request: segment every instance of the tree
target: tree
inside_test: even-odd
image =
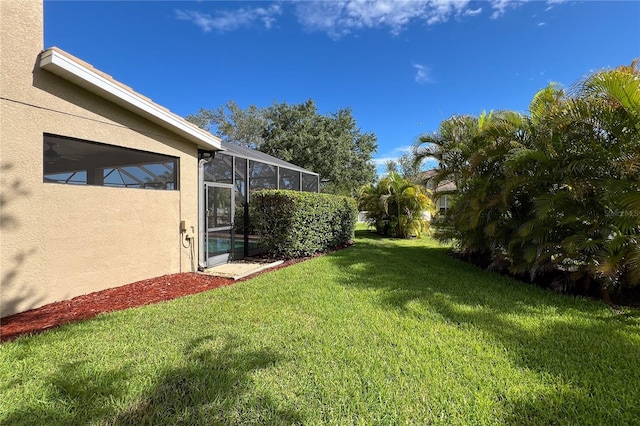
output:
[[[245,110],[240,109],[233,101],[229,101],[226,106],[213,110],[202,109],[195,115],[188,116],[186,119],[203,128],[215,128],[215,134],[227,142],[251,147],[319,174],[323,192],[347,195],[352,195],[363,185],[373,182],[375,175],[375,166],[372,160],[372,154],[377,150],[377,137],[372,133],[364,133],[359,129],[350,109],[341,109],[336,112],[323,115],[319,114],[313,100],[299,104],[275,103],[268,107],[261,108],[251,105]]]
[[[229,100],[225,106],[221,106],[214,110],[209,110],[202,108],[195,114],[187,115],[186,119],[204,130],[211,131],[215,127],[215,134],[225,142],[254,149],[259,149],[263,141],[263,132],[266,125],[263,110],[251,104],[246,110],[242,110],[233,100]]]
[[[451,204],[443,217],[438,217],[435,236],[444,241],[454,241],[462,252],[473,257],[479,263],[490,263],[492,253],[491,240],[485,237],[485,229],[498,229],[497,224],[501,218],[500,207],[496,194],[500,192],[500,186],[503,181],[500,167],[495,167],[500,147],[479,136],[481,131],[493,117],[493,113],[483,114],[479,117],[466,116],[454,116],[442,122],[436,133],[421,135],[414,151],[416,164],[428,156],[440,162],[433,180],[435,186],[445,182],[453,182],[456,186],[456,194],[451,194]]]
[[[423,218],[426,212],[433,213],[433,204],[428,191],[420,185],[403,178],[396,172],[392,171],[375,185],[368,185],[360,189],[359,200],[359,210],[367,212],[368,218],[376,229],[376,232],[382,235],[403,238],[407,238],[411,236],[420,236],[421,232],[428,228],[428,222]]]
[[[416,162],[428,156],[440,161],[435,181],[451,180],[456,183],[457,193],[444,219],[434,223],[437,238],[454,240],[462,254],[488,265],[517,274],[528,274],[531,279],[551,271],[566,278],[567,286],[590,290],[601,289],[605,298],[611,289],[640,284],[640,70],[636,60],[631,65],[598,72],[577,83],[569,94],[552,84],[535,94],[529,106],[529,115],[505,111],[473,117],[453,117],[442,122],[437,133],[422,136],[416,150]]]
[[[543,139],[536,140],[541,162],[550,172],[546,173],[550,190],[537,196],[538,211],[533,226],[542,223],[553,228],[554,239],[549,239],[556,247],[554,261],[564,269],[573,270],[572,279],[589,284],[595,280],[605,292],[626,285],[640,284],[640,189],[638,185],[640,180],[640,70],[635,60],[631,65],[595,73],[576,85],[573,94],[560,99],[558,106],[549,110],[548,121],[552,130],[549,143],[542,144]]]
[[[424,180],[422,174],[424,171],[419,162],[414,161],[413,153],[405,152],[396,160],[389,160],[385,163],[387,174],[394,172],[398,173],[402,178],[418,184]]]

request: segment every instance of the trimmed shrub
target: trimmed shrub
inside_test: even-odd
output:
[[[357,206],[355,200],[349,197],[287,190],[262,190],[254,193],[251,202],[251,222],[261,239],[261,243],[271,255],[284,258],[292,258],[303,257],[330,250],[349,243],[354,237],[355,224],[357,219]]]

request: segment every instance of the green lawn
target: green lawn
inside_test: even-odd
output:
[[[609,425],[640,424],[640,311],[614,314],[600,302],[561,296],[482,271],[447,256],[446,250],[430,240],[381,240],[365,231],[358,231],[356,246],[257,277],[239,284],[164,303],[115,313],[0,345],[0,425],[150,424],[536,424]]]

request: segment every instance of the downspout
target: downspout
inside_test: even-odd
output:
[[[204,248],[206,227],[206,205],[204,183],[204,166],[215,157],[215,151],[199,151],[198,154],[198,269],[202,270],[206,269],[207,265]]]

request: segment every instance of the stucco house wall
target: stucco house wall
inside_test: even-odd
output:
[[[43,10],[41,1],[1,0],[0,5],[0,187],[1,192],[0,243],[0,318],[49,303],[163,274],[191,271],[196,267],[198,242],[198,145],[175,133],[39,67],[43,43]],[[58,135],[179,157],[179,190],[157,190],[49,183],[43,181],[43,133]],[[188,232],[180,232],[181,220],[186,221]]]

